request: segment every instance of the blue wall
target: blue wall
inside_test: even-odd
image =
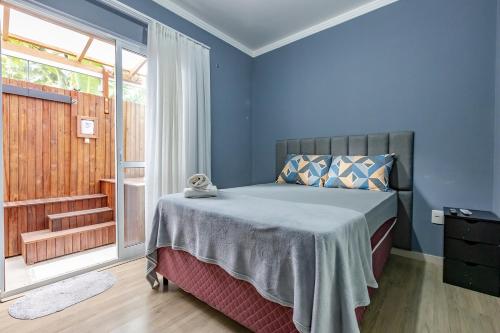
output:
[[[246,185],[250,184],[251,178],[250,110],[252,58],[226,43],[169,11],[152,1],[120,0],[120,1],[173,28],[211,47],[211,91],[212,113],[212,174],[213,182],[220,188]]]
[[[258,57],[254,62],[252,86],[252,176],[254,184],[274,180],[274,144],[277,139],[366,133],[409,129],[415,131],[415,180],[413,249],[436,255],[442,255],[443,228],[430,222],[431,209],[439,209],[446,205],[483,209],[492,209],[494,91],[496,0],[401,0],[393,4]]]
[[[493,201],[493,209],[498,216],[500,216],[500,107],[499,105],[500,101],[497,100],[496,105],[495,133],[495,160],[494,164]],[[497,96],[500,96],[500,89],[498,89],[499,82],[497,82]],[[500,77],[500,71],[497,71],[497,77]]]
[[[496,214],[500,216],[500,2],[497,5],[497,27],[496,31],[497,35],[496,40],[496,81],[495,98],[496,96],[495,105],[495,131],[494,138],[495,142],[494,145],[495,151],[494,170],[493,193],[493,208]]]
[[[253,59],[206,32],[151,1],[119,0],[130,6],[210,46],[212,78],[212,158],[214,182],[221,187],[227,187],[272,181],[274,174],[274,141],[284,138],[353,134],[410,129],[416,131],[415,152],[415,182],[413,247],[416,251],[442,255],[442,227],[430,224],[430,210],[447,205],[483,209],[495,207],[500,214],[500,101],[495,105],[495,59],[496,0],[403,0]],[[62,10],[77,12],[84,18],[88,11],[78,9],[77,2],[66,8],[61,0],[36,0]],[[123,23],[110,21],[103,24],[109,29],[116,29],[135,38],[142,36],[137,29],[122,30]],[[496,69],[500,75],[500,57]],[[496,88],[500,94],[500,84]]]
[[[212,180],[220,188],[247,185],[251,182],[250,102],[252,58],[214,36],[190,23],[150,0],[119,0],[123,3],[211,47],[211,83],[212,137]],[[88,18],[90,13],[97,15],[96,11],[89,13],[88,7],[95,1],[88,1],[90,5],[83,1],[35,0],[38,2],[82,18]],[[116,31],[138,40],[141,35],[136,26],[125,22],[120,18],[114,18],[108,15],[98,15],[104,18],[102,23],[99,19],[93,19],[93,23],[100,25],[107,29]]]

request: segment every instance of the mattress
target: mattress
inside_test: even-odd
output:
[[[158,251],[158,261],[157,272],[174,283],[180,288],[253,331],[260,333],[286,333],[297,332],[292,319],[293,312],[292,308],[283,306],[263,298],[251,284],[245,281],[234,278],[218,266],[199,261],[193,256],[186,252],[169,248],[163,248]],[[374,274],[377,280],[381,277],[383,269],[389,256],[392,242],[392,230],[396,219],[391,219],[383,224],[374,234],[371,238],[373,269]],[[355,311],[358,322],[362,319],[366,307],[358,307]],[[372,295],[375,289],[369,288],[369,294]]]
[[[270,183],[234,188],[223,190],[225,191],[263,198],[293,202],[340,207],[354,210],[365,215],[371,237],[378,230],[383,223],[397,215],[397,192],[393,191],[387,192],[373,191],[354,189],[330,188],[321,188],[292,184],[283,184]]]
[[[157,263],[157,248],[166,247],[184,250],[202,261],[216,264],[233,276],[251,283],[262,296],[273,302],[286,306],[293,306],[293,321],[300,332],[319,332],[328,331],[347,332],[358,331],[354,308],[369,304],[368,286],[376,288],[377,284],[372,269],[370,237],[384,221],[381,216],[394,217],[396,213],[396,199],[394,193],[309,187],[297,185],[265,184],[224,190],[215,198],[192,200],[177,194],[165,196],[158,203],[153,222],[148,250],[148,278],[152,285],[156,284],[156,277],[153,273]]]

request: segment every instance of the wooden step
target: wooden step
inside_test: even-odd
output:
[[[72,211],[61,213],[47,215],[48,221],[49,230],[53,232],[58,231],[91,225],[107,222],[113,220],[113,209],[108,207],[102,207],[98,208],[84,210]]]
[[[34,231],[48,229],[48,221],[47,214],[53,214],[70,211],[88,209],[109,206],[108,203],[110,197],[102,193],[90,194],[27,200],[6,202],[4,212],[4,223],[2,227],[5,229],[4,234],[4,251],[6,257],[16,256],[21,254],[21,233]],[[77,221],[76,226],[82,226],[90,224],[90,216],[79,218],[72,218]],[[115,220],[113,217],[107,221]]]
[[[86,226],[70,229],[63,230],[54,232],[52,232],[48,229],[33,232],[23,233],[21,236],[24,243],[28,244],[52,238],[62,237],[64,236],[76,234],[81,232],[85,232],[91,230],[96,230],[116,225],[116,221],[110,221],[104,223],[93,225]]]
[[[116,237],[116,223],[113,221],[108,222],[52,232],[49,229],[21,234],[22,248],[22,255],[27,265],[53,258],[94,248],[101,246],[115,243]]]
[[[53,220],[66,218],[82,216],[96,214],[113,211],[112,210],[112,209],[108,207],[101,207],[97,208],[85,210],[82,210],[66,212],[54,214],[51,214],[47,216],[49,220]]]
[[[4,202],[4,208],[18,207],[36,205],[67,202],[84,200],[97,199],[103,199],[107,197],[107,194],[98,193],[96,194],[81,195],[73,196],[57,197],[36,199],[17,201]]]

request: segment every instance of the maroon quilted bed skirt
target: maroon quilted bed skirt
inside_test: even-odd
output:
[[[169,248],[160,248],[158,252],[158,261],[157,272],[161,275],[174,283],[180,288],[216,309],[237,322],[255,332],[262,333],[284,333],[297,332],[292,319],[293,309],[273,302],[263,298],[251,284],[245,281],[234,278],[217,265],[199,261],[193,256],[186,252]],[[378,282],[392,247],[392,229],[395,220],[391,219],[384,223],[371,238],[373,269],[375,277]],[[354,310],[359,323],[362,319],[366,307],[359,307]],[[375,290],[368,287],[370,297]]]

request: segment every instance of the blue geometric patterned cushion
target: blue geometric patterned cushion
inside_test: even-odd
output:
[[[325,187],[337,187],[355,189],[362,189],[378,191],[389,191],[389,176],[394,160],[391,154],[368,156],[339,156],[335,157],[331,165],[325,185]]]
[[[326,180],[328,171],[330,167],[332,159],[332,155],[303,155],[303,158],[300,160],[299,165],[298,173],[297,184],[319,187],[323,187]]]
[[[298,166],[302,155],[289,154],[285,161],[285,165],[277,178],[276,183],[283,184],[288,183],[295,184],[297,180],[298,174]]]
[[[304,185],[320,187],[324,184],[332,158],[330,155],[296,155],[292,154],[287,157],[286,164],[278,177],[276,182],[281,184],[286,183],[295,183]]]

